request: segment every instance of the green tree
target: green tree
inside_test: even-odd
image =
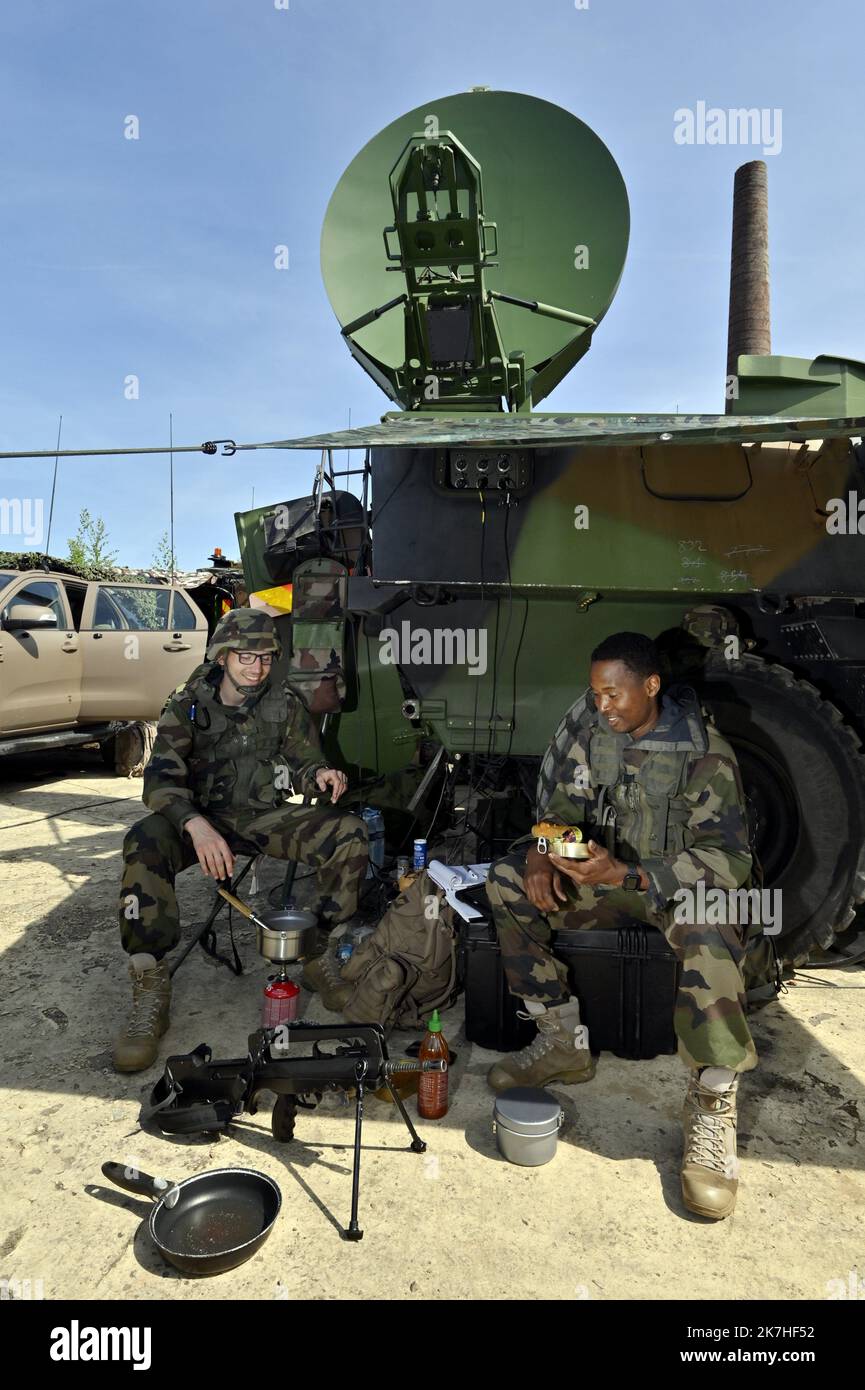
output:
[[[77,535],[68,539],[69,558],[72,563],[81,568],[86,568],[88,562],[86,552],[86,540],[92,523],[87,509],[82,509],[80,514]]]
[[[173,578],[175,568],[175,564],[170,542],[169,531],[164,531],[155,548],[153,556],[153,564],[156,569],[164,571]]]
[[[101,516],[93,519],[86,508],[82,508],[79,518],[77,535],[68,541],[70,561],[84,569],[110,567],[114,565],[118,552],[109,550],[107,529]]]

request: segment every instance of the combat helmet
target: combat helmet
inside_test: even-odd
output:
[[[206,651],[208,661],[215,661],[219,656],[232,650],[253,652],[261,654],[273,652],[275,659],[279,658],[282,648],[273,619],[263,611],[247,608],[232,609],[222,617],[215,628]]]

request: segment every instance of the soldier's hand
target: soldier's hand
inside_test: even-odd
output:
[[[233,876],[235,861],[234,856],[223,836],[202,816],[187,822],[186,828],[190,836],[200,864],[204,873],[219,881]]]
[[[540,853],[535,845],[528,850],[524,880],[524,885],[527,898],[532,905],[543,912],[558,911],[567,898],[561,876],[550,860],[552,856]]]
[[[624,867],[619,861],[613,858],[607,849],[590,840],[587,845],[591,858],[580,860],[571,860],[552,853],[548,856],[562,872],[576,884],[592,886],[599,885],[616,886],[620,884]]]
[[[324,768],[318,770],[316,774],[316,783],[319,790],[323,792],[330,786],[332,793],[332,803],[336,803],[347,788],[347,779],[345,773],[336,769]]]

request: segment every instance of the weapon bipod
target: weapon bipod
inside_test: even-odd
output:
[[[370,1083],[374,1090],[385,1084],[410,1135],[409,1151],[423,1154],[428,1146],[417,1134],[400,1094],[391,1079],[395,1074],[446,1069],[446,1062],[390,1061],[382,1027],[377,1024],[316,1025],[298,1021],[259,1031],[249,1037],[249,1053],[255,1076],[255,1090],[272,1090],[277,1097],[272,1116],[272,1134],[278,1142],[288,1142],[293,1136],[297,1107],[313,1109],[326,1090],[355,1090],[355,1121],[351,1213],[348,1227],[342,1233],[344,1240],[359,1241],[364,1234],[358,1223],[361,1142],[365,1092]],[[312,1056],[303,1058],[288,1055],[294,1042],[313,1041]],[[320,1042],[340,1039],[342,1043],[333,1054],[322,1053]],[[247,1108],[253,1114],[256,1102],[254,1093]]]

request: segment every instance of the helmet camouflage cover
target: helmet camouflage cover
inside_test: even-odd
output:
[[[272,652],[277,659],[281,653],[281,644],[272,618],[262,611],[246,608],[232,609],[222,617],[215,628],[206,651],[207,659],[213,661],[230,650],[254,652],[260,654]]]

